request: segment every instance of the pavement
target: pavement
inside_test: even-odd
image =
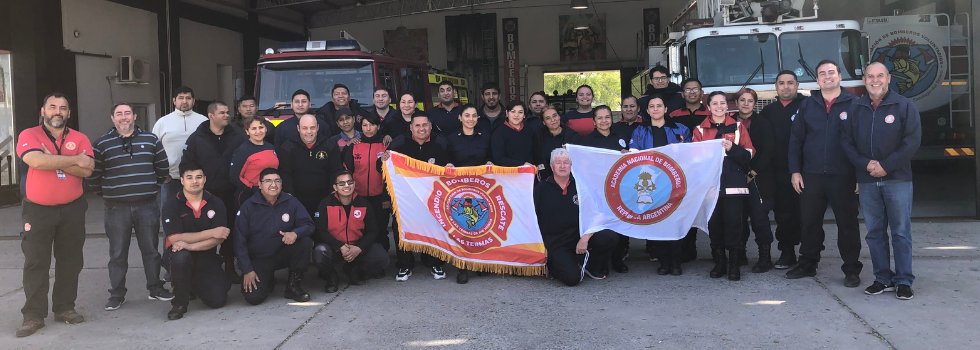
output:
[[[246,347],[253,349],[800,349],[975,349],[980,337],[976,323],[980,308],[980,238],[978,221],[941,219],[937,221],[919,220],[913,223],[915,284],[915,299],[898,301],[892,292],[868,297],[862,291],[873,279],[867,248],[863,250],[864,269],[861,288],[844,288],[836,244],[836,228],[831,222],[825,225],[828,243],[816,278],[785,280],[785,270],[753,275],[744,267],[742,282],[708,278],[710,263],[706,235],[699,236],[699,260],[684,265],[684,276],[660,276],[653,273],[658,263],[648,262],[640,241],[634,240],[627,274],[612,273],[606,280],[588,280],[573,288],[543,277],[473,276],[467,285],[455,284],[455,268],[447,268],[449,278],[435,281],[421,265],[408,282],[394,282],[394,265],[387,268],[387,277],[361,286],[342,286],[338,293],[326,294],[313,269],[307,273],[303,284],[314,300],[301,304],[282,298],[282,284],[263,305],[247,306],[236,284],[230,292],[227,306],[213,310],[194,300],[183,320],[166,321],[169,302],[148,300],[139,253],[134,240],[130,260],[127,301],[121,309],[109,312],[102,309],[108,296],[108,243],[102,232],[102,204],[92,197],[86,227],[90,234],[84,246],[85,266],[81,273],[76,309],[87,318],[79,325],[58,324],[49,316],[43,329],[28,338],[14,338],[14,331],[20,324],[24,295],[21,285],[23,258],[18,242],[20,207],[0,208],[0,328],[0,349],[226,349]],[[756,256],[754,244],[750,242],[749,257],[753,264]],[[279,271],[278,280],[285,281],[285,271]]]

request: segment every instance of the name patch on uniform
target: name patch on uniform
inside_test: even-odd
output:
[[[842,120],[846,120],[848,116],[847,113],[848,112],[841,112],[840,115],[840,119]]]
[[[290,217],[288,213],[282,215],[282,221],[285,222],[289,222]]]
[[[213,219],[215,215],[215,211],[213,210],[209,210],[207,213],[207,215],[209,219]]]
[[[895,120],[895,119],[894,115],[887,115],[884,120],[885,122],[890,124],[894,122]]]
[[[360,219],[362,215],[363,214],[361,210],[354,210],[353,215],[355,218]]]

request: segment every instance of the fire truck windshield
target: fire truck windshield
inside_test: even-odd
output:
[[[697,77],[705,88],[720,86],[737,86],[759,84],[770,84],[775,82],[779,69],[777,53],[777,41],[774,34],[753,34],[748,35],[716,36],[704,37],[693,40],[688,47],[691,75]]]
[[[335,84],[345,84],[349,89],[351,99],[356,99],[361,106],[366,106],[372,103],[374,77],[372,69],[372,61],[351,61],[333,60],[324,61],[269,62],[259,66],[259,79],[256,94],[259,110],[265,110],[273,107],[278,103],[289,103],[294,92],[300,89],[306,90],[310,94],[311,108],[317,108],[324,105],[332,100],[331,90]]]
[[[806,32],[789,32],[781,34],[779,38],[782,63],[782,69],[794,71],[800,82],[815,82],[816,63],[826,59],[834,61],[840,66],[841,80],[853,80],[862,78],[860,55],[861,51],[860,34],[857,30],[834,30],[832,31]]]

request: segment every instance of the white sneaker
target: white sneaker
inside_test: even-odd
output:
[[[395,280],[400,282],[407,281],[412,274],[411,270],[409,269],[399,269],[399,270],[395,278]]]
[[[445,279],[446,275],[444,271],[441,267],[432,267],[430,270],[431,273],[436,280]]]

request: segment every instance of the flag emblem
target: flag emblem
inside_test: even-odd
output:
[[[609,172],[606,179],[605,194],[610,210],[622,220],[633,224],[646,225],[657,223],[667,217],[676,210],[686,193],[687,186],[686,179],[681,168],[673,159],[659,152],[652,152],[624,156],[617,161]]]

